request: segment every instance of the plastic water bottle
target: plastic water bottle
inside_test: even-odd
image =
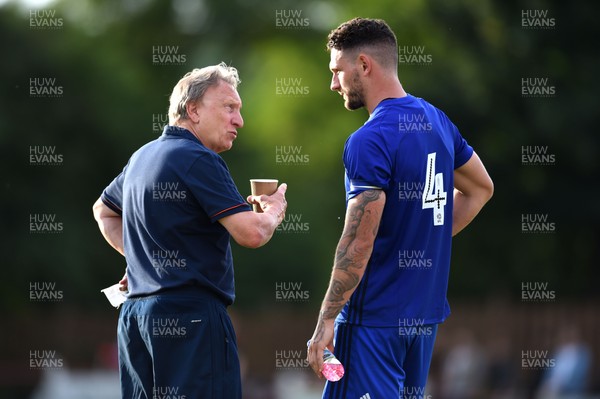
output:
[[[340,361],[336,358],[332,352],[325,348],[323,355],[323,365],[321,373],[328,381],[335,382],[340,380],[344,375],[345,370],[343,366]],[[306,346],[310,346],[310,341],[308,341]]]

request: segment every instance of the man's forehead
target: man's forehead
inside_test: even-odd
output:
[[[329,65],[330,69],[334,69],[338,68],[343,64],[345,63],[347,56],[346,58],[346,53],[341,50],[339,50],[332,48],[330,51],[330,61]]]
[[[223,102],[228,102],[237,103],[241,104],[241,98],[238,93],[238,92],[234,90],[232,93],[224,93],[222,97],[221,98],[225,101]]]
[[[241,103],[241,99],[236,89],[230,84],[222,80],[218,85],[212,87],[213,90],[207,90],[207,95],[212,95],[215,99],[224,101],[229,102]]]

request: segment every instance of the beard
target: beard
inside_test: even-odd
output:
[[[356,110],[361,108],[365,106],[364,95],[364,91],[363,86],[359,78],[358,73],[355,73],[352,80],[352,83],[347,92],[346,95],[345,107],[349,110]]]

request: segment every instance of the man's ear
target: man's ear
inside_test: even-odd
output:
[[[360,73],[364,76],[368,75],[371,73],[373,60],[367,55],[362,53],[358,56],[357,60],[357,64],[359,72]]]
[[[200,118],[199,113],[199,109],[202,105],[201,100],[198,100],[194,101],[188,101],[186,104],[186,112],[188,116],[189,119],[194,123],[198,123],[198,122]]]

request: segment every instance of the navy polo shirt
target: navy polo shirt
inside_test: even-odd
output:
[[[219,155],[206,147],[187,129],[167,125],[159,138],[143,146],[132,155],[122,173],[114,179],[101,195],[101,200],[110,208],[123,216],[123,237],[130,297],[153,294],[165,289],[194,285],[210,290],[229,305],[234,301],[234,273],[229,232],[217,221],[223,217],[251,209],[237,189],[225,163]]]

